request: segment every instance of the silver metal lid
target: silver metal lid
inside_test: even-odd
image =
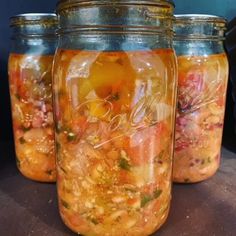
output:
[[[10,25],[11,27],[15,26],[26,25],[35,25],[39,24],[58,25],[58,19],[56,14],[52,13],[25,13],[27,14],[22,14],[16,15],[10,18]]]
[[[199,39],[197,40],[224,40],[224,35],[225,33],[227,20],[225,18],[213,15],[195,14],[186,14],[182,15],[175,15],[174,25],[175,39],[178,40]]]
[[[60,0],[57,6],[57,11],[59,16],[59,34],[68,33],[78,31],[88,31],[127,32],[153,34],[172,35],[173,15],[174,5],[172,0],[145,0],[141,1],[133,0],[90,0]]]
[[[160,4],[170,5],[173,7],[175,7],[173,0],[144,0],[140,1],[134,0],[112,0],[114,1],[106,0],[64,0],[59,0],[58,4],[57,5],[57,10],[59,11],[73,7],[76,5],[94,5],[92,4],[101,5],[112,5],[114,6],[115,4],[120,5],[126,5],[124,4],[133,5],[148,5],[152,6]]]
[[[219,23],[226,24],[227,22],[227,20],[223,17],[218,16],[214,15],[200,14],[178,14],[180,15],[175,15],[176,22],[192,22],[192,21],[196,22],[215,23]]]

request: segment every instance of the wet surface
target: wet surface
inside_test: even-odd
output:
[[[223,155],[221,167],[216,176],[207,181],[199,184],[191,185],[174,185],[172,206],[169,218],[166,223],[154,236],[232,236],[236,235],[236,154],[223,149]],[[0,236],[71,236],[76,235],[66,228],[62,222],[58,213],[56,193],[56,186],[53,184],[46,184],[36,183],[26,179],[17,171],[14,160],[14,153],[12,145],[4,144],[1,149],[0,166]]]

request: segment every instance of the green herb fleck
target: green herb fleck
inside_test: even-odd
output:
[[[128,161],[126,159],[122,158],[119,160],[119,166],[120,168],[125,170],[130,171],[131,166],[130,165]]]
[[[31,128],[32,127],[26,127],[22,126],[22,131],[25,132],[29,131]]]
[[[60,167],[61,170],[66,174],[67,174],[66,170],[64,168]]]
[[[143,194],[141,198],[141,206],[142,208],[146,206],[149,202],[158,198],[159,198],[162,193],[162,190],[158,189],[157,189],[153,192],[154,193],[150,195],[146,194]]]
[[[61,128],[59,124],[57,125],[55,125],[55,130],[58,135],[61,131]]]
[[[161,163],[160,162],[163,160],[165,152],[164,150],[160,152],[158,156],[155,157],[155,162]]]
[[[61,147],[61,144],[58,142],[56,142],[56,148],[58,151]]]
[[[19,101],[21,98],[19,94],[15,94],[15,96]]]
[[[202,168],[208,166],[211,162],[212,164],[212,159],[209,157],[206,158],[201,160],[201,164]]]
[[[121,98],[120,97],[118,93],[114,94],[112,94],[110,98],[111,101],[117,101]]]
[[[163,151],[161,151],[158,157],[160,158],[158,159],[163,159],[165,153],[164,149]]]
[[[93,218],[89,220],[91,221],[91,222],[96,225],[100,223],[95,219]]]
[[[52,175],[53,171],[54,170],[47,170],[45,173],[49,175]]]
[[[25,144],[26,142],[26,141],[22,136],[19,140],[20,144]]]
[[[162,194],[162,190],[158,189],[155,190],[153,196],[155,200],[157,198]]]
[[[153,200],[153,197],[149,195],[143,195],[141,199],[141,206],[142,208],[148,203]]]
[[[20,164],[21,164],[20,160],[16,157],[16,163],[18,167],[19,168],[20,168]]]
[[[55,126],[56,133],[59,133],[57,134],[62,133],[60,132],[67,130],[63,128],[61,122],[58,122]]]
[[[70,132],[69,134],[68,132],[67,139],[69,142],[75,141],[77,137],[74,133]]]
[[[61,199],[61,203],[64,208],[69,209],[70,209],[70,208],[69,204],[65,201]]]
[[[184,179],[185,184],[186,183],[189,183],[191,181],[189,180],[191,179],[188,178]]]

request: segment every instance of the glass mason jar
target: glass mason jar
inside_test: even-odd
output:
[[[225,19],[216,16],[206,15],[177,15],[174,30],[176,34],[174,42],[174,46],[178,57],[178,80],[179,84],[177,117],[176,124],[176,141],[174,161],[174,170],[173,177],[175,182],[184,183],[192,183],[205,180],[214,175],[219,167],[221,151],[222,136],[225,108],[227,84],[228,80],[228,62],[223,43],[226,24]]]
[[[53,87],[56,128],[58,175],[58,189],[60,213],[66,225],[75,232],[85,235],[110,235],[114,236],[131,235],[149,235],[160,227],[166,219],[168,214],[171,196],[172,161],[175,118],[176,89],[177,77],[176,68],[177,64],[175,54],[172,48],[172,36],[173,4],[168,1],[144,1],[140,3],[132,0],[120,1],[73,1],[61,1],[58,6],[58,12],[60,21],[59,46],[56,53],[53,71],[54,78]]]
[[[11,52],[9,58],[9,79],[12,110],[13,125],[17,163],[18,168],[23,175],[33,180],[45,182],[54,182],[56,178],[54,139],[53,108],[52,110],[52,78],[51,73],[53,58],[55,52],[57,39],[55,32],[58,25],[57,16],[53,14],[24,14],[15,16],[11,18],[11,26],[13,30],[12,45]]]

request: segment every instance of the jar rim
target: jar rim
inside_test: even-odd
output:
[[[124,4],[135,5],[149,5],[153,6],[161,4],[161,5],[165,5],[171,7],[175,7],[173,0],[144,0],[140,1],[130,0],[115,0],[111,2],[112,1],[106,0],[99,0],[101,1],[95,0],[60,0],[57,5],[57,12],[59,12],[66,9],[72,8],[76,6],[83,5],[92,5],[96,4],[101,5],[114,5],[114,3],[116,3],[120,5]]]
[[[194,21],[195,22],[212,23],[216,23],[227,24],[227,20],[223,17],[215,15],[205,14],[176,14],[178,15],[174,15],[175,19],[175,22],[179,23],[180,22],[186,22],[186,23]]]
[[[114,1],[106,0],[62,0],[58,2],[57,8],[57,12],[59,16],[59,34],[69,33],[75,31],[82,31],[119,32],[130,32],[135,33],[154,32],[162,34],[168,33],[168,35],[173,33],[172,28],[174,18],[173,14],[174,4],[172,0],[143,0],[139,1],[135,0],[112,0]]]
[[[218,16],[214,15],[202,14],[181,14],[179,15],[174,15],[174,19],[175,18],[173,27],[175,40],[202,40],[221,41],[225,39],[225,33],[227,21],[225,18]]]
[[[52,26],[53,25],[58,25],[58,18],[56,14],[52,13],[23,13],[25,14],[20,14],[10,17],[10,25],[11,27],[25,25],[34,25],[43,24]]]

